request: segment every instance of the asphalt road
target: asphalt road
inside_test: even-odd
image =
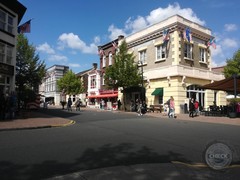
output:
[[[229,145],[233,151],[233,164],[240,164],[240,126],[235,126],[185,121],[174,119],[163,119],[146,116],[138,116],[134,113],[120,113],[108,111],[83,110],[80,112],[67,112],[66,110],[52,109],[47,109],[45,113],[55,116],[67,118],[77,122],[73,125],[59,128],[7,131],[0,132],[0,180],[6,179],[10,180],[19,179],[42,179],[73,172],[80,170],[84,170],[121,165],[127,165],[149,163],[167,163],[173,161],[179,161],[187,163],[203,163],[203,153],[205,149],[210,142],[219,140]]]

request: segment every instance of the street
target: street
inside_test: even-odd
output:
[[[64,127],[40,129],[9,131],[0,132],[0,179],[42,179],[73,172],[81,170],[93,169],[121,165],[128,165],[150,163],[168,163],[172,161],[178,161],[192,164],[199,163],[203,163],[203,154],[208,144],[214,141],[220,141],[229,145],[233,151],[233,164],[240,164],[240,126],[235,126],[205,123],[189,121],[183,121],[176,119],[168,119],[145,116],[140,117],[135,113],[116,112],[84,109],[80,112],[73,111],[69,112],[59,109],[47,109],[44,113],[73,120],[77,123],[70,126]]]

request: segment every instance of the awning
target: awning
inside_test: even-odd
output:
[[[235,76],[237,77],[231,77],[218,81],[202,86],[203,89],[222,90],[223,91],[232,92],[237,91],[235,92],[240,93],[240,76]]]
[[[118,94],[102,94],[100,95],[96,95],[88,96],[88,98],[105,98],[118,97]]]
[[[163,88],[156,88],[152,93],[151,95],[154,95],[163,96]]]

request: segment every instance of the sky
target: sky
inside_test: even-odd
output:
[[[212,55],[213,67],[221,66],[225,65],[227,59],[231,59],[236,51],[240,49],[240,17],[239,19],[240,4],[238,0],[180,0],[176,1],[168,0],[123,0],[119,1],[109,0],[37,0],[17,0],[24,5],[27,9],[19,25],[20,25],[31,19],[31,33],[24,33],[30,44],[36,48],[36,52],[41,60],[45,62],[47,69],[53,65],[67,65],[72,71],[76,73],[92,68],[92,63],[99,63],[99,59],[97,47],[105,44],[115,39],[120,35],[126,36],[132,33],[145,28],[150,25],[163,20],[173,15],[178,14],[211,30],[213,35],[216,39],[217,49],[211,49]]]

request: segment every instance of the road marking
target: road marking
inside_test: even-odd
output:
[[[202,163],[197,163],[191,164],[178,161],[171,161],[171,163],[176,164],[180,164],[190,167],[201,167],[205,168],[208,167],[206,168],[210,167],[206,164]],[[225,169],[232,168],[240,168],[240,164],[234,164],[236,165],[231,165],[225,168]]]

